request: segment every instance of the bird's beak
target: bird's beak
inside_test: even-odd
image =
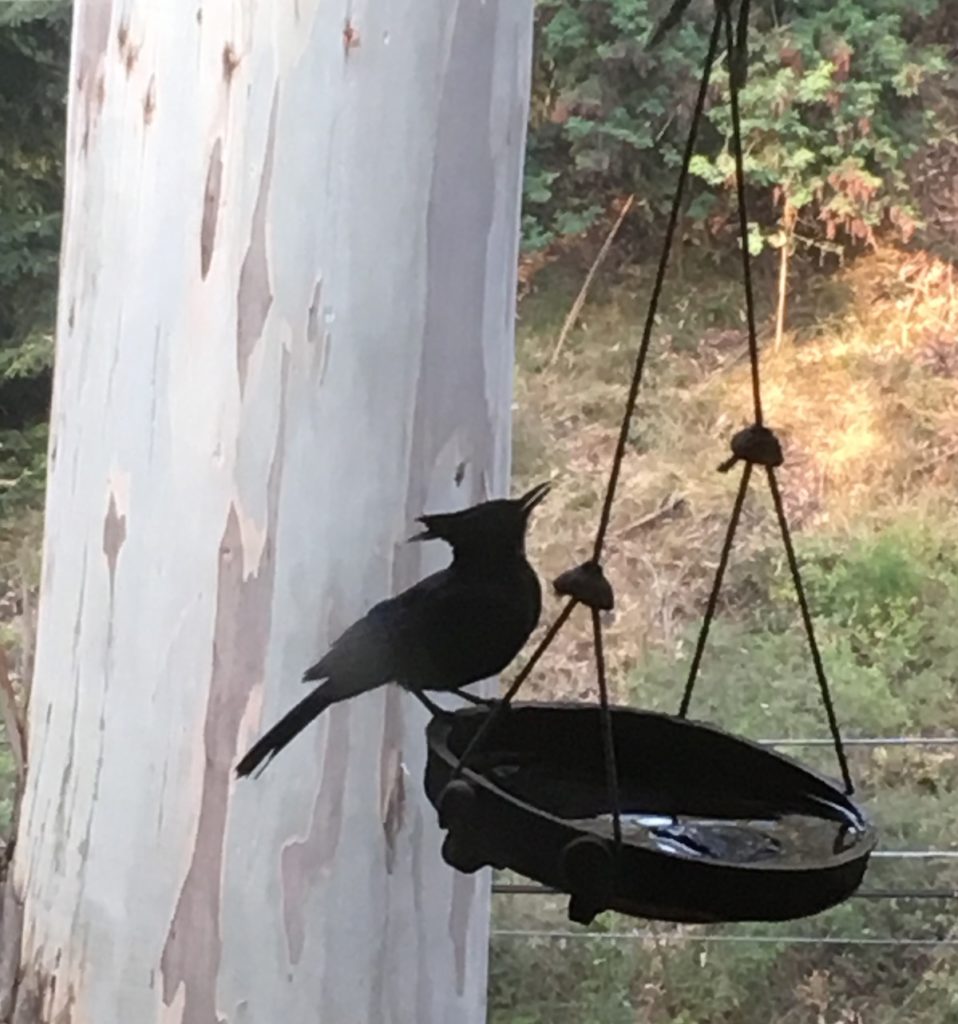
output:
[[[533,510],[548,494],[552,486],[550,481],[546,481],[538,484],[518,499],[518,503],[523,512],[528,516]]]
[[[418,542],[439,539],[443,539],[443,532],[441,525],[448,517],[443,514],[427,514],[417,517],[416,521],[422,524],[426,528],[410,537],[407,542]]]
[[[413,535],[408,538],[407,543],[420,542],[428,540],[437,539],[437,535],[432,530],[425,521],[425,517],[419,517],[417,521],[426,525],[426,528],[420,532]]]

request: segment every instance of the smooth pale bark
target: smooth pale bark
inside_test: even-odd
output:
[[[29,769],[13,878],[23,918],[22,970],[14,1021],[236,1024],[468,1024],[484,1020],[488,879],[458,875],[443,865],[434,813],[421,792],[424,716],[415,701],[390,688],[331,710],[256,781],[233,782],[231,766],[256,734],[303,694],[298,676],[336,634],[372,604],[446,561],[444,550],[403,543],[420,511],[455,508],[507,489],[516,246],[531,37],[531,0],[268,0],[184,2],[77,0],[68,139],[68,178],[39,639],[29,735]]]

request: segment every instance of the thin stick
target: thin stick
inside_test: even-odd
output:
[[[611,246],[625,218],[633,205],[635,196],[633,194],[628,197],[591,266],[564,322],[550,361],[550,367],[555,365],[568,335],[571,331],[581,311],[587,297],[590,286],[598,269],[606,257]]]
[[[0,715],[2,719],[14,767],[16,803],[18,803],[24,785],[26,764],[25,722],[9,675],[8,662],[5,650],[0,646]]]

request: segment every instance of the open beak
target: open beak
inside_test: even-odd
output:
[[[437,539],[437,536],[427,524],[425,529],[409,537],[406,543],[416,542],[420,542],[428,540]],[[417,521],[425,524],[425,520],[424,517],[419,517]]]
[[[533,510],[548,495],[552,485],[550,481],[546,481],[535,486],[517,500],[520,507],[525,513],[528,516]]]

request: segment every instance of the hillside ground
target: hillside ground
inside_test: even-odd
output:
[[[774,268],[758,271],[765,416],[782,440],[786,457],[780,479],[841,724],[847,736],[956,735],[958,711],[958,270],[932,254],[888,249],[867,253],[827,273],[806,266],[793,281],[786,339],[777,351],[771,344]],[[843,937],[958,938],[949,903],[931,900],[856,900],[803,923],[710,929],[708,946],[699,932],[603,916],[589,932],[567,924],[561,899],[499,895],[492,965],[491,1020],[499,1024],[658,1022],[938,1022],[958,1019],[958,978],[948,946],[842,945]],[[738,481],[738,472],[717,473],[733,432],[750,421],[750,382],[737,267],[689,251],[669,279],[631,432],[605,558],[617,605],[607,622],[608,656],[616,700],[672,712],[676,710]],[[536,513],[530,553],[546,581],[588,556],[642,324],[652,272],[648,266],[614,268],[599,285],[557,357],[556,338],[585,270],[574,257],[539,271],[520,306],[514,415],[514,490],[551,475],[555,491]],[[753,738],[827,736],[827,729],[767,488],[755,474],[691,712]],[[878,819],[883,852],[932,849],[958,852],[958,747],[853,748],[852,765],[860,795]],[[521,696],[596,699],[589,622],[575,616],[528,683]],[[869,888],[958,888],[954,859],[875,859],[867,880]],[[799,752],[810,763],[835,775],[834,754],[820,747]],[[560,606],[549,597],[543,622]]]

